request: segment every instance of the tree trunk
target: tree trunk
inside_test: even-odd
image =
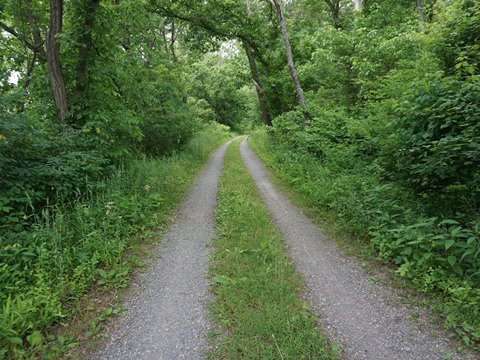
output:
[[[63,0],[50,0],[50,13],[49,28],[46,39],[47,57],[47,64],[49,77],[55,102],[60,122],[63,126],[65,123],[65,119],[67,111],[67,94],[62,72],[62,69],[60,57],[60,47],[56,36],[62,31],[63,9]]]
[[[29,25],[32,30],[33,45],[35,48],[34,52],[37,54],[38,60],[42,63],[46,63],[46,56],[44,46],[44,41],[40,30],[38,26],[38,22],[37,17],[33,14],[32,10],[33,6],[31,0],[27,0],[26,3],[26,10],[25,10]]]
[[[31,75],[33,71],[35,64],[37,56],[37,51],[35,50],[34,49],[32,59],[27,59],[27,71],[25,77],[25,81],[23,87],[25,90],[29,88],[31,80]]]
[[[175,22],[172,18],[171,31],[170,48],[173,62],[176,63],[178,62],[178,59],[175,52],[175,44],[177,36],[176,30],[175,27]]]
[[[288,67],[296,92],[299,103],[303,111],[304,117],[306,123],[310,122],[310,117],[308,113],[305,99],[302,87],[301,86],[295,66],[291,47],[289,39],[288,34],[286,23],[284,19],[281,7],[278,0],[269,0],[275,8],[278,20],[281,30],[286,52]]]
[[[430,7],[428,16],[428,20],[431,24],[433,22],[434,18],[434,14],[436,2],[436,0],[431,0],[430,3]]]
[[[242,43],[245,50],[249,64],[251,74],[253,83],[256,90],[262,117],[264,124],[268,126],[272,126],[272,121],[271,116],[268,110],[267,103],[260,76],[254,55],[251,47],[245,40]],[[247,17],[250,17],[252,15],[251,8],[251,0],[246,0],[247,12]]]
[[[341,29],[340,14],[340,0],[325,0],[330,9],[334,23],[334,25],[337,30]]]
[[[424,29],[424,18],[422,4],[421,0],[416,0],[416,6],[418,17],[419,25],[421,30],[423,31]]]
[[[83,30],[82,34],[80,38],[78,54],[78,60],[76,72],[76,85],[75,92],[77,96],[81,96],[87,91],[89,79],[88,72],[88,60],[89,60],[92,47],[92,32],[95,21],[95,17],[96,9],[100,1],[101,0],[82,0],[83,4],[79,5],[81,8],[81,13],[79,17],[84,19]]]
[[[249,63],[252,79],[255,87],[264,124],[268,126],[272,126],[272,122],[270,114],[268,110],[266,98],[264,93],[262,84],[260,78],[260,76],[253,53],[252,49],[247,43],[243,42],[243,46],[244,46]]]

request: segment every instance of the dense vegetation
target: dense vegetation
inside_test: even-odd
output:
[[[63,2],[62,31],[55,37],[60,47],[60,62],[67,99],[67,112],[62,115],[51,90],[49,76],[51,72],[48,41],[52,14],[47,1],[14,1],[0,3],[0,343],[0,357],[23,357],[33,353],[50,354],[55,339],[47,336],[51,325],[68,322],[80,308],[81,295],[97,284],[108,288],[125,286],[129,273],[136,262],[131,260],[131,249],[154,230],[161,228],[211,150],[229,135],[222,123],[233,125],[249,111],[249,89],[243,89],[242,70],[233,74],[231,69],[246,67],[241,59],[221,67],[222,57],[214,54],[203,57],[202,51],[178,44],[186,43],[189,35],[182,26],[147,9],[147,4],[134,1],[67,1]],[[208,103],[203,94],[218,83],[224,72],[231,77],[230,97],[216,93]],[[220,103],[227,109],[235,104],[238,117],[230,121]],[[213,61],[219,78],[207,77],[206,72]],[[203,76],[208,85],[192,80]]]
[[[368,1],[361,12],[353,13],[347,7],[341,8],[337,28],[326,7],[317,1],[294,2],[290,7],[292,38],[296,39],[297,66],[306,94],[311,121],[306,123],[301,110],[291,100],[289,109],[276,117],[270,130],[253,133],[253,145],[264,160],[312,205],[319,209],[353,235],[371,245],[379,258],[395,266],[397,273],[409,279],[416,289],[443,297],[438,310],[467,343],[480,340],[480,220],[479,216],[480,184],[480,29],[479,25],[480,3],[471,1],[432,2],[420,24],[413,1]]]
[[[124,259],[130,233],[143,227],[151,227],[152,219],[138,219],[150,209],[163,212],[170,181],[191,179],[210,146],[176,155],[193,139],[211,138],[213,144],[226,136],[224,130],[210,123],[221,123],[243,132],[265,123],[266,129],[255,132],[252,140],[261,157],[310,202],[374,250],[379,258],[390,264],[417,289],[441,296],[446,321],[467,342],[480,341],[480,22],[480,4],[474,0],[290,0],[203,1],[193,0],[4,0],[0,5],[0,296],[0,346],[5,356],[20,356],[29,348],[42,347],[49,327],[61,320],[66,305],[97,282],[114,284]],[[168,175],[177,160],[188,174]],[[158,192],[152,190],[153,177],[158,177]]]

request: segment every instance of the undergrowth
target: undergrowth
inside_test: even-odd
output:
[[[259,156],[288,187],[299,193],[307,206],[314,207],[333,219],[335,223],[353,238],[359,239],[360,245],[373,250],[382,261],[392,265],[398,275],[406,278],[415,289],[440,298],[434,309],[444,318],[447,326],[455,331],[465,344],[474,345],[480,343],[480,225],[467,226],[451,219],[426,215],[422,200],[399,185],[381,180],[381,169],[374,163],[369,163],[351,155],[349,147],[328,148],[321,160],[310,154],[289,148],[286,144],[276,142],[263,130],[253,132],[250,143]]]
[[[215,348],[210,354],[210,358],[238,359],[336,359],[334,348],[318,330],[315,318],[309,310],[307,305],[300,297],[303,283],[284,253],[282,238],[276,229],[256,190],[255,185],[243,163],[239,153],[238,141],[228,149],[225,159],[225,168],[220,181],[216,218],[219,235],[213,243],[215,249],[210,274],[216,299],[212,306],[213,313],[220,330],[211,338]]]
[[[59,352],[68,350],[72,343],[63,337],[58,339],[50,334],[51,327],[56,324],[67,323],[77,312],[82,311],[79,301],[82,295],[93,286],[106,289],[127,287],[130,272],[138,262],[130,254],[135,246],[139,246],[144,238],[163,228],[172,210],[179,201],[209,154],[219,143],[229,136],[224,126],[212,125],[195,136],[182,152],[160,159],[139,159],[120,169],[99,185],[95,184],[96,191],[85,194],[79,194],[78,199],[58,205],[45,207],[41,213],[34,214],[35,220],[30,229],[17,232],[5,232],[0,235],[0,320],[0,358],[29,358],[34,356],[44,358],[58,358]]]

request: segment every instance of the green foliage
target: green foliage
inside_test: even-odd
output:
[[[473,211],[477,210],[480,199],[480,122],[480,76],[473,75],[462,78],[454,77],[445,77],[440,74],[436,74],[416,84],[414,88],[404,96],[397,112],[398,119],[395,128],[395,136],[397,140],[396,151],[392,153],[393,167],[392,172],[398,173],[405,182],[420,192],[428,193],[433,197],[440,197],[441,201],[447,203],[453,211],[465,207],[471,207]],[[441,202],[436,198],[435,203]]]
[[[171,211],[181,198],[211,150],[228,135],[228,129],[219,125],[207,127],[186,146],[184,152],[159,160],[137,159],[126,167],[116,169],[110,178],[96,185],[96,191],[79,194],[78,198],[60,205],[44,207],[41,213],[37,213],[34,221],[29,228],[12,232],[2,231],[0,238],[1,249],[0,258],[0,348],[5,349],[4,356],[19,357],[26,352],[47,354],[53,345],[49,342],[41,343],[41,338],[48,338],[48,329],[54,324],[71,319],[73,306],[92,285],[108,288],[124,288],[135,262],[129,256],[127,250],[138,245],[150,230],[161,229],[165,224]]]
[[[79,196],[90,188],[94,182],[108,174],[108,168],[109,160],[99,151],[89,144],[89,139],[79,132],[74,130],[69,130],[58,137],[58,129],[38,128],[32,122],[25,119],[15,117],[10,120],[7,115],[0,123],[0,166],[2,173],[0,180],[0,227],[3,231],[14,230],[21,230],[31,222],[32,218],[40,212],[42,207],[63,197]]]
[[[209,53],[204,55],[203,59],[195,64],[191,71],[191,77],[192,81],[189,93],[196,98],[201,100],[203,105],[208,107],[214,116],[214,120],[221,124],[225,124],[235,130],[241,129],[244,125],[248,109],[248,104],[252,102],[252,99],[255,95],[250,91],[243,91],[248,80],[247,66],[244,59],[236,57],[230,58],[228,54]]]
[[[472,315],[480,312],[478,297],[480,282],[480,236],[478,223],[461,224],[454,220],[428,217],[422,198],[415,197],[415,193],[396,184],[382,181],[382,168],[375,164],[370,164],[358,155],[359,150],[354,146],[333,145],[324,139],[317,142],[324,144],[322,156],[294,147],[297,142],[294,137],[285,145],[285,138],[277,137],[280,126],[275,124],[273,134],[275,142],[263,131],[254,132],[251,143],[258,154],[276,173],[284,181],[301,194],[306,203],[321,211],[323,215],[332,219],[347,232],[358,238],[368,242],[382,260],[395,266],[398,274],[411,280],[412,285],[422,291],[441,295],[443,304],[441,311],[448,314],[447,323],[468,341],[477,341],[480,328],[478,317]],[[283,136],[289,132],[282,132]]]

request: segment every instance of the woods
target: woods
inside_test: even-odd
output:
[[[473,0],[322,0],[248,0],[244,1],[138,0],[4,0],[0,5],[0,268],[0,301],[3,305],[0,328],[0,358],[45,352],[50,327],[72,316],[72,302],[94,285],[107,269],[122,269],[127,244],[124,240],[107,245],[89,241],[88,221],[97,227],[119,239],[148,220],[136,218],[125,221],[104,220],[108,206],[123,206],[127,213],[132,203],[119,201],[127,186],[136,186],[142,194],[145,183],[132,177],[123,184],[120,177],[143,163],[177,155],[197,140],[208,138],[217,143],[228,136],[225,125],[236,132],[250,132],[255,149],[280,177],[323,213],[419,291],[440,298],[438,309],[447,324],[467,346],[480,342],[480,33],[480,4]],[[110,181],[116,182],[115,205],[108,205]],[[85,226],[84,230],[63,230],[65,223]],[[47,260],[56,264],[53,268],[44,265]]]

